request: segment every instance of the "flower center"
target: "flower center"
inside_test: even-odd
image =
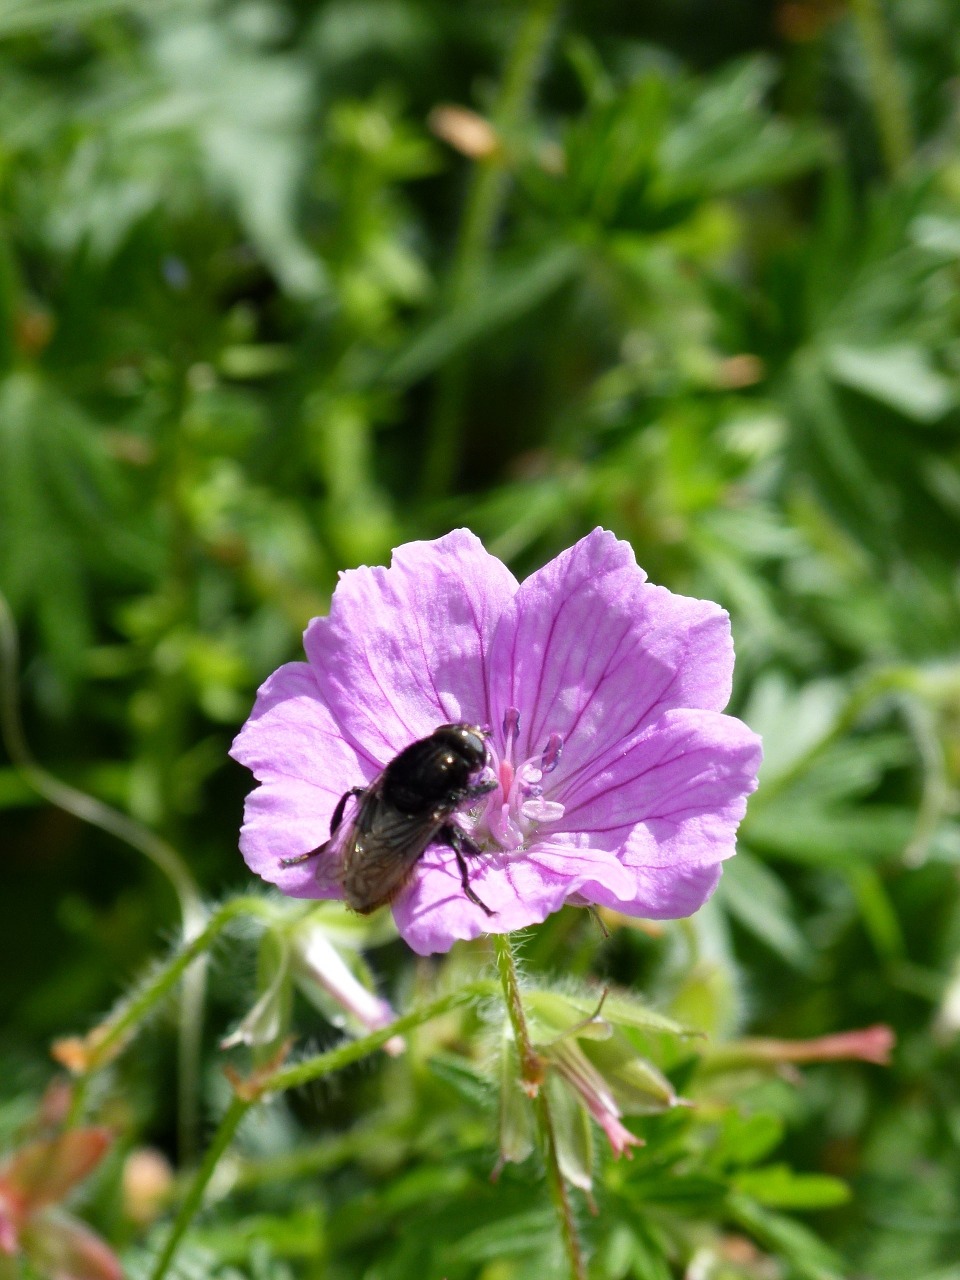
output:
[[[488,836],[504,850],[523,849],[541,824],[556,822],[564,815],[564,805],[545,795],[544,779],[557,767],[563,747],[561,734],[551,733],[542,751],[518,764],[513,757],[519,732],[520,718],[518,709],[511,707],[505,712],[503,724],[504,749],[501,757],[491,748],[493,773],[499,785],[490,795],[479,818],[476,835],[482,838]]]

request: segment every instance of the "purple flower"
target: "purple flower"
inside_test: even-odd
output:
[[[693,913],[713,891],[753,787],[761,755],[759,739],[739,720],[720,714],[730,695],[733,656],[728,617],[720,607],[648,584],[628,544],[599,528],[521,583],[466,530],[397,548],[390,568],[362,568],[342,574],[327,618],[313,619],[305,633],[306,662],[283,665],[261,688],[253,711],[231,751],[262,783],[248,798],[240,847],[251,870],[295,897],[343,896],[315,859],[288,867],[281,862],[324,844],[336,801],[352,787],[368,785],[403,748],[449,721],[491,726],[489,753],[497,788],[457,820],[486,853],[469,859],[470,884],[494,914],[490,917],[465,897],[452,849],[431,844],[392,903],[398,930],[415,951],[427,955],[484,932],[507,932],[539,922],[567,902],[603,905],[637,917],[676,918]]]

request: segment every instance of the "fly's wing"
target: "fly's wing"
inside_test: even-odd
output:
[[[345,901],[355,910],[364,914],[389,901],[401,887],[412,869],[438,831],[446,815],[445,811],[414,815],[404,814],[381,799],[374,789],[365,796],[351,825],[352,830],[343,846],[341,880]]]
[[[316,859],[314,866],[314,881],[320,896],[324,898],[342,898],[346,861],[356,839],[358,827],[363,820],[364,811],[375,802],[375,782],[372,788],[362,792],[357,796],[347,796],[344,814],[337,829],[324,844],[317,847],[308,857]]]

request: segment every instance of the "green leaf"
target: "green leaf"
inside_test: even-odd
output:
[[[838,867],[855,866],[862,860],[877,862],[901,856],[915,828],[915,817],[909,809],[892,805],[874,805],[818,811],[808,803],[786,801],[771,805],[745,820],[741,837],[749,844],[786,858],[807,864]]]
[[[6,0],[0,14],[0,37],[20,36],[32,32],[42,31],[49,27],[93,21],[115,14],[139,10],[143,11],[156,10],[165,0]]]
[[[650,1008],[638,998],[626,992],[615,990],[607,992],[600,1014],[601,1019],[621,1026],[630,1027],[642,1031],[678,1036],[688,1036],[696,1033],[674,1020]],[[588,1016],[596,1010],[598,1001],[591,996],[574,994],[561,997],[582,1016]]]
[[[147,545],[132,530],[134,514],[120,468],[108,453],[97,425],[37,375],[18,370],[0,383],[0,583],[17,615],[38,618],[46,646],[62,673],[76,674],[93,634],[90,597],[93,581],[111,570],[123,573],[147,568],[153,560]]]
[[[719,900],[742,926],[765,943],[785,961],[800,970],[809,970],[814,960],[812,949],[793,918],[793,905],[786,887],[771,869],[741,848],[737,856],[725,864],[718,891]]]
[[[713,1213],[728,1190],[728,1184],[722,1180],[702,1173],[688,1174],[671,1172],[663,1174],[642,1175],[628,1178],[631,1194],[641,1203],[654,1203],[692,1212],[698,1210],[703,1213]]]
[[[917,422],[932,422],[942,417],[956,402],[957,396],[954,384],[934,368],[929,351],[916,344],[902,343],[878,348],[860,348],[839,344],[830,347],[826,353],[827,366],[836,380],[885,404]]]
[[[556,1237],[556,1219],[552,1210],[542,1209],[504,1217],[497,1221],[467,1232],[450,1251],[450,1258],[462,1263],[480,1263],[503,1257],[543,1252],[549,1255],[554,1252]]]
[[[514,1038],[505,1031],[501,1039],[499,1062],[499,1081],[500,1101],[499,1124],[499,1152],[501,1160],[511,1163],[520,1163],[533,1153],[535,1143],[535,1119],[532,1101],[522,1087],[519,1057]]]
[[[639,1054],[627,1036],[617,1029],[610,1038],[600,1041],[581,1041],[580,1048],[609,1084],[620,1107],[625,1113],[634,1115],[657,1114],[676,1104],[676,1093],[671,1083],[653,1063]]]
[[[684,118],[670,129],[661,147],[659,185],[674,199],[686,194],[716,195],[779,182],[819,163],[826,154],[825,139],[819,130],[772,118],[761,105],[775,77],[775,66],[769,58],[755,57],[725,68],[697,94]]]
[[[468,1062],[451,1054],[433,1054],[428,1060],[428,1067],[431,1073],[451,1087],[458,1096],[478,1110],[489,1111],[492,1099],[490,1085]]]
[[[466,348],[537,307],[571,279],[580,264],[580,253],[570,245],[555,245],[520,266],[496,272],[470,302],[440,316],[425,327],[398,356],[389,363],[382,375],[383,381],[395,386],[407,386],[419,380]]]
[[[782,1163],[736,1173],[733,1184],[738,1191],[751,1197],[766,1207],[792,1209],[817,1209],[828,1208],[847,1203],[852,1198],[849,1186],[839,1179],[825,1175],[796,1173]]]
[[[837,680],[811,679],[798,688],[793,686],[782,672],[771,672],[756,682],[746,712],[747,721],[764,739],[764,757],[761,769],[761,786],[752,808],[762,805],[771,784],[792,771],[804,757],[815,750],[834,730],[847,698],[846,691]]]
[[[222,1226],[212,1226],[193,1230],[191,1243],[199,1249],[208,1249],[223,1261],[245,1263],[248,1259],[251,1246],[255,1241],[265,1244],[279,1257],[307,1259],[316,1257],[323,1248],[325,1235],[325,1214],[319,1203],[297,1207],[279,1214],[251,1214]]]
[[[769,1112],[761,1112],[745,1116],[737,1112],[730,1112],[724,1118],[722,1128],[715,1147],[711,1155],[720,1161],[736,1165],[750,1165],[765,1156],[781,1142],[784,1132],[784,1122],[780,1117]]]
[[[593,1152],[593,1135],[589,1117],[580,1098],[566,1081],[552,1073],[547,1076],[545,1087],[548,1091],[556,1148],[557,1159],[563,1178],[572,1185],[589,1192],[592,1186]]]
[[[770,1210],[742,1193],[733,1193],[728,1197],[727,1206],[732,1218],[755,1237],[761,1244],[783,1257],[795,1268],[801,1280],[844,1280],[848,1273],[840,1258],[811,1231],[803,1225]]]
[[[156,129],[188,128],[195,137],[199,160],[215,195],[230,200],[245,231],[286,291],[296,297],[313,299],[326,293],[328,286],[324,266],[304,239],[297,225],[297,207],[305,175],[305,140],[312,85],[307,64],[298,55],[251,53],[231,32],[229,26],[198,14],[187,18],[181,12],[174,20],[155,22],[151,50],[165,80],[155,100],[129,116],[127,129],[147,136]]]

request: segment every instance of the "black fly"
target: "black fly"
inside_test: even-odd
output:
[[[412,743],[397,755],[367,787],[355,787],[341,797],[331,819],[329,841],[310,852],[281,861],[284,866],[295,865],[319,855],[331,855],[331,863],[323,869],[342,890],[346,904],[365,915],[394,897],[430,843],[448,844],[454,851],[465,896],[489,915],[494,914],[470,887],[464,854],[481,854],[481,848],[451,819],[457,809],[486,795],[498,785],[493,780],[477,781],[476,776],[487,763],[486,730],[464,723],[440,725],[430,736]],[[347,802],[355,797],[357,807],[346,825],[342,826]]]

